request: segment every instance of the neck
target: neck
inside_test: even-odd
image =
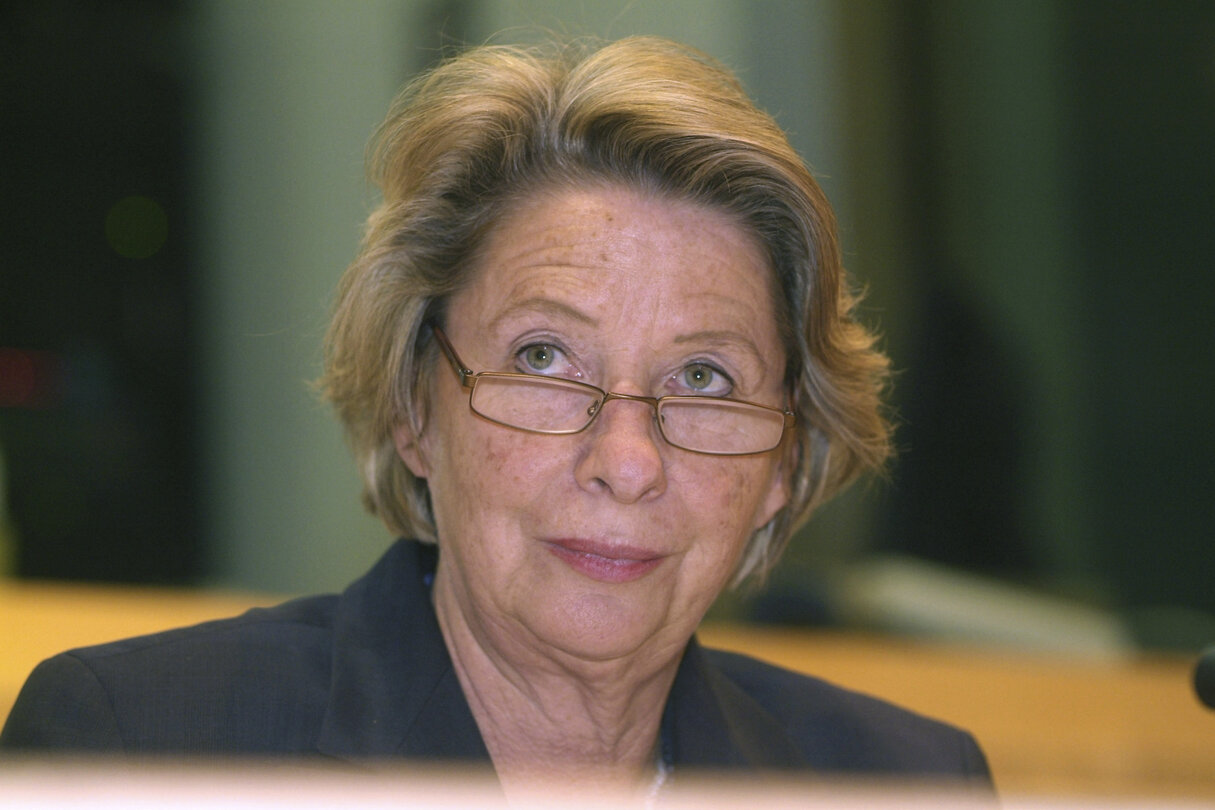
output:
[[[584,795],[587,789],[629,793],[651,789],[657,774],[661,718],[683,649],[643,649],[630,656],[608,660],[587,660],[546,647],[505,623],[489,627],[469,619],[438,580],[434,593],[436,613],[464,693],[507,795],[525,795],[532,791],[577,790]]]

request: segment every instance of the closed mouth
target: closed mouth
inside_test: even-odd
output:
[[[578,538],[563,538],[546,542],[547,549],[576,571],[594,580],[612,583],[624,583],[640,578],[660,565],[668,555],[639,547]]]

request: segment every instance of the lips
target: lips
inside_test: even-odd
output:
[[[573,538],[564,538],[545,542],[549,551],[577,572],[597,581],[611,583],[626,583],[640,578],[656,568],[662,563],[666,555],[637,547]]]

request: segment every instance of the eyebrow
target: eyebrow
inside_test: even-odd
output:
[[[488,326],[489,330],[496,331],[501,322],[522,312],[531,312],[561,317],[590,326],[597,326],[600,321],[587,313],[563,302],[548,298],[537,296],[520,301],[508,307],[491,320]]]
[[[676,336],[674,341],[678,344],[695,342],[724,344],[740,348],[754,357],[759,364],[763,375],[767,375],[768,365],[765,358],[753,341],[738,332],[730,330],[702,330],[695,332]]]

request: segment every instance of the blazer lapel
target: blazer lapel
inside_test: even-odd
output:
[[[805,765],[804,760],[779,720],[709,664],[695,636],[689,643],[676,676],[663,718],[663,731],[671,762],[676,767],[711,768],[783,769]]]
[[[317,745],[321,753],[352,761],[394,757],[453,760],[488,760],[488,754],[455,673],[440,632],[423,578],[434,571],[433,549],[413,541],[398,541],[367,575],[350,586],[341,597],[335,619],[331,690]]]
[[[342,594],[335,619],[332,685],[316,748],[323,754],[354,761],[399,757],[428,759],[489,761],[489,756],[461,688],[442,638],[423,578],[434,571],[434,549],[412,541],[398,541],[367,575],[353,584]],[[676,768],[744,768],[777,769],[804,765],[804,759],[776,718],[710,664],[694,637],[686,648],[664,712],[662,725],[665,754]]]

